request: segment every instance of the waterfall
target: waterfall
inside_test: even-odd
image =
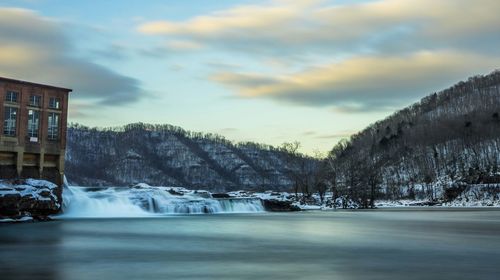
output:
[[[63,194],[63,211],[62,218],[73,218],[86,217],[90,218],[101,217],[143,217],[159,215],[188,214],[231,213],[239,213],[264,212],[264,208],[259,198],[233,198],[215,199],[207,192],[200,191],[200,192],[177,188],[173,192],[173,188],[159,187],[153,187],[141,184],[139,187],[129,188],[119,188],[115,187],[101,188],[89,188],[69,186],[65,187]]]
[[[113,190],[111,188],[100,191],[94,191],[91,189],[76,187],[66,187],[63,191],[63,213],[62,217],[135,217],[147,216],[150,215],[149,213],[137,205],[131,203],[126,193]]]

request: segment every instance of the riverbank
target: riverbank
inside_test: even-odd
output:
[[[225,193],[213,193],[203,190],[193,190],[177,187],[150,186],[142,183],[129,187],[102,187],[96,188],[74,187],[66,186],[63,194],[62,189],[47,181],[29,179],[20,181],[0,181],[0,222],[18,222],[41,221],[49,220],[51,216],[63,213],[63,217],[75,218],[118,217],[145,217],[153,215],[204,214],[227,213],[280,212],[318,210],[327,211],[339,209],[357,209],[361,208],[359,203],[344,196],[333,199],[331,193],[325,193],[323,197],[316,193],[307,196],[285,192],[265,191],[267,192],[237,191]],[[500,187],[496,185],[477,185],[466,188],[451,199],[422,199],[376,200],[375,208],[408,207],[500,207]]]

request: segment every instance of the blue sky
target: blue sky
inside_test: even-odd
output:
[[[310,0],[227,1],[190,0],[186,1],[76,1],[26,0],[22,1],[0,1],[0,75],[9,77],[70,87],[75,90],[71,98],[70,121],[92,126],[115,126],[133,122],[168,123],[190,130],[217,133],[236,141],[255,141],[275,145],[288,141],[300,140],[304,152],[327,151],[341,139],[435,91],[440,90],[472,75],[489,73],[498,67],[500,60],[500,19],[496,13],[500,8],[499,1],[429,0],[332,1]]]

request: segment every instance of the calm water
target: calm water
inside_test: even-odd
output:
[[[395,210],[288,213],[280,214],[271,213],[235,215],[183,216],[161,218],[70,220],[31,224],[0,225],[0,279],[230,279],[456,279],[500,279],[500,211],[496,210]]]

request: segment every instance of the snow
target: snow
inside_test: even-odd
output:
[[[8,187],[1,186],[0,191],[0,197],[2,197],[6,195],[11,195],[19,193],[14,189],[12,188],[6,188]]]
[[[45,180],[41,180],[33,179],[30,178],[25,180],[27,184],[36,187],[43,187],[51,189],[56,189],[57,187],[57,185],[51,182]]]
[[[18,222],[22,222],[33,221],[33,218],[28,216],[25,216],[18,219],[16,219],[10,218],[0,219],[0,223],[7,223]]]
[[[402,207],[430,207],[428,206],[443,207],[500,207],[500,184],[481,184],[477,185],[469,185],[463,193],[453,200],[449,202],[445,202],[442,198],[434,201],[427,198],[415,199],[379,200],[375,201],[375,207],[379,208]],[[346,204],[347,208],[352,209],[361,207],[354,201],[341,197],[337,198],[333,203],[331,193],[325,193],[323,204],[321,201],[320,196],[316,193],[306,200],[303,199],[303,194],[299,193],[297,199],[293,193],[269,191],[263,192],[254,192],[241,190],[227,193],[232,197],[242,197],[259,198],[265,200],[271,200],[288,201],[302,210],[329,210],[341,208]],[[438,197],[442,197],[443,191],[442,189],[434,193]],[[448,185],[444,180],[439,183],[443,186]]]
[[[330,210],[343,207],[342,206],[345,199],[346,204],[349,209],[359,208],[358,204],[351,200],[347,200],[346,198],[342,197],[336,198],[335,202],[332,201],[332,193],[326,193],[322,203],[320,196],[316,193],[312,194],[310,198],[304,200],[304,195],[298,192],[297,197],[293,194],[286,192],[267,191],[263,192],[256,192],[246,191],[241,190],[227,193],[232,197],[247,198],[259,198],[262,200],[271,200],[286,201],[291,203],[291,205],[295,206],[305,211],[308,210]]]
[[[31,197],[37,200],[43,201],[58,200],[53,191],[58,186],[48,181],[41,180],[27,179],[26,181],[27,185],[16,185],[12,187],[12,191],[7,191],[4,193],[0,191],[0,196],[7,194],[18,194],[23,197]],[[49,191],[49,196],[42,196],[40,193]]]
[[[7,180],[0,180],[0,198],[8,196],[19,196],[19,198],[33,199],[39,201],[54,201],[56,207],[60,207],[57,197],[54,192],[57,188],[57,185],[48,181],[35,179],[25,179],[21,185],[15,185],[14,182]]]
[[[465,190],[456,198],[453,201],[442,204],[445,206],[458,207],[500,207],[500,184],[476,184],[467,186]]]
[[[241,190],[237,191],[234,191],[226,193],[231,197],[246,198],[258,198],[266,200],[270,200],[270,199],[282,201],[288,201],[292,199],[293,195],[292,195],[287,192],[278,192],[272,191],[260,192],[256,192]]]
[[[322,205],[302,205],[299,203],[293,203],[292,205],[299,207],[300,209],[304,211],[309,210],[329,210],[333,209],[331,207],[327,207]]]
[[[451,201],[445,201],[441,198],[434,202],[428,199],[412,200],[405,199],[395,200],[385,200],[376,202],[376,207],[394,207],[417,206],[423,206],[427,205],[449,207],[500,207],[500,184],[471,184],[466,186],[464,191]]]

